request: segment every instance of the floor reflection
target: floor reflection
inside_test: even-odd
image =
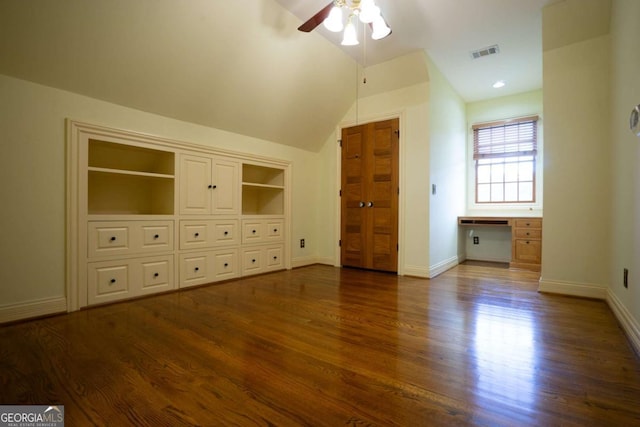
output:
[[[529,311],[499,306],[480,304],[476,310],[474,346],[477,374],[477,388],[481,398],[486,398],[512,404],[524,409],[533,409],[536,394],[535,367],[536,356],[534,342],[535,327],[534,320]]]

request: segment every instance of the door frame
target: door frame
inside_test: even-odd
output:
[[[383,114],[377,115],[369,115],[361,117],[357,120],[351,120],[340,122],[336,129],[336,142],[342,138],[342,129],[364,124],[398,118],[399,120],[399,181],[400,193],[398,199],[398,260],[397,275],[404,275],[405,243],[405,203],[404,190],[406,186],[404,147],[405,142],[405,119],[406,113],[404,109]],[[339,240],[341,236],[341,201],[339,192],[341,188],[342,155],[340,143],[336,143],[336,175],[335,180],[336,184],[335,195],[335,225],[334,232],[336,237],[335,241],[334,262],[334,267],[341,267],[341,252],[339,244]]]

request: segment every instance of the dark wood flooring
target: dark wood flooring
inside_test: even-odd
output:
[[[243,426],[419,426],[460,425],[505,426],[640,426],[640,363],[605,302],[536,293],[538,274],[463,264],[432,280],[324,266],[314,266],[193,289],[0,327],[0,404],[64,404],[67,426],[105,425],[122,426],[238,425]]]

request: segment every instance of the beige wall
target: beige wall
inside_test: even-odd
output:
[[[608,281],[610,242],[609,238],[611,173],[610,157],[611,147],[609,133],[609,53],[610,39],[608,35],[597,37],[545,51],[543,57],[545,150],[544,155],[544,219],[541,290],[604,297]],[[543,31],[548,30],[544,19]]]
[[[519,94],[470,103],[466,104],[467,120],[467,178],[466,214],[481,216],[501,215],[508,216],[542,216],[543,197],[544,167],[543,94],[542,89]],[[537,115],[541,118],[538,130],[538,149],[536,187],[536,204],[488,206],[475,204],[475,185],[473,151],[473,133],[471,129],[473,124],[526,116]],[[511,229],[502,227],[478,227],[467,228],[461,246],[468,259],[507,262],[511,261]],[[473,236],[479,236],[480,245],[474,245],[469,233],[473,229]]]
[[[429,126],[429,180],[422,189],[429,197],[429,277],[433,277],[458,264],[459,258],[457,217],[464,214],[466,186],[466,105],[432,61],[428,59],[429,77]],[[435,185],[435,194],[433,194],[432,185]]]
[[[611,30],[611,143],[606,145],[611,152],[612,201],[610,270],[607,278],[613,298],[621,304],[620,311],[629,317],[629,321],[636,330],[636,340],[640,339],[640,139],[629,131],[628,125],[629,115],[632,107],[640,103],[640,51],[637,44],[640,39],[640,26],[637,21],[640,16],[640,3],[636,0],[615,0],[613,4]],[[622,283],[624,267],[629,269],[629,287],[625,289]]]
[[[0,312],[8,306],[24,305],[64,297],[65,293],[65,118],[157,135],[176,140],[293,161],[293,180],[292,256],[294,265],[309,261],[317,252],[317,232],[318,214],[314,208],[317,204],[318,154],[266,141],[166,118],[67,92],[0,75],[0,126],[3,130],[4,152],[0,159],[2,181],[0,219],[3,229],[0,244]],[[309,243],[306,249],[300,249],[297,240],[305,237]]]
[[[465,120],[464,103],[428,57],[423,52],[375,66],[375,72],[367,73],[367,90],[359,93],[372,93],[373,95],[361,97],[345,117],[339,128],[391,117],[400,117],[400,168],[399,273],[427,277],[457,263],[457,234],[456,217],[464,210]],[[339,200],[337,196],[339,185],[339,151],[337,147],[338,129],[322,150],[320,167],[327,182],[320,183],[322,190],[322,203],[318,208],[324,223],[319,225],[319,229],[326,230],[330,222],[333,228],[332,238],[322,244],[323,249],[319,254],[319,259],[333,259],[335,265],[339,265]],[[431,196],[431,182],[436,181],[440,189],[437,196]],[[406,86],[405,81],[415,81],[414,76],[422,76],[423,82]],[[410,78],[404,79],[397,74],[407,67]],[[389,75],[392,75],[397,88],[390,90]],[[377,85],[381,85],[384,90],[378,90]]]

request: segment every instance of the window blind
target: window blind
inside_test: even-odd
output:
[[[537,126],[538,116],[534,116],[506,121],[474,125],[473,127],[474,139],[474,160],[492,158],[527,156],[535,155],[537,152]]]

